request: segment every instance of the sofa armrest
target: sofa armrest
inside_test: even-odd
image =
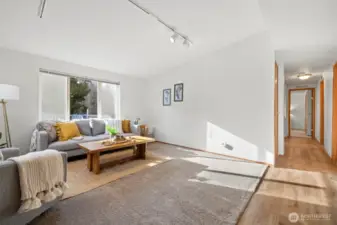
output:
[[[45,131],[38,131],[37,136],[36,151],[40,151],[45,150],[47,149],[49,144],[48,137],[48,133]]]
[[[16,157],[20,155],[20,152],[19,148],[3,148],[5,149],[0,149],[0,151],[2,154],[4,158],[4,160],[8,160],[7,159],[12,157]]]
[[[19,174],[17,166],[15,162],[10,160],[7,160],[0,162],[0,203],[0,224],[25,224],[31,220],[35,217],[41,214],[46,208],[43,209],[44,206],[40,209],[33,210],[25,214],[16,214],[20,206],[21,193],[20,184]],[[64,171],[64,181],[67,181],[67,153],[61,152],[62,157],[63,161]],[[46,203],[46,205],[52,204],[54,203]],[[29,154],[34,154],[33,152]],[[20,223],[16,221],[22,222]]]

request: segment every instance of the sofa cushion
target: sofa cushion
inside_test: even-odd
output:
[[[52,149],[60,151],[66,151],[70,150],[77,149],[79,148],[78,143],[82,143],[80,141],[74,140],[68,140],[66,141],[58,141],[51,143],[48,147],[48,149]]]
[[[109,137],[111,136],[106,134],[102,134],[100,135],[92,136],[88,136],[84,137],[83,143],[84,142],[98,141],[103,140],[111,138]]]
[[[103,120],[93,119],[92,122],[92,135],[94,136],[102,134],[106,133],[105,132],[105,128],[106,126],[104,121]]]
[[[57,140],[57,136],[56,127],[55,129],[56,122],[54,121],[42,121],[38,123],[37,122],[36,129],[39,131],[46,131],[48,135],[48,142],[50,143]]]
[[[4,159],[4,157],[1,151],[0,152],[0,161],[3,161]]]
[[[48,149],[53,149],[61,151],[68,151],[81,148],[77,145],[80,143],[83,143],[93,141],[97,141],[107,139],[109,138],[109,135],[102,134],[104,135],[90,136],[83,136],[83,138],[79,140],[75,140],[71,139],[66,141],[58,141],[51,143],[48,147]]]
[[[90,124],[90,120],[79,120],[75,121],[75,122],[81,134],[87,136],[92,136],[92,133]]]
[[[122,129],[124,133],[129,133],[133,132],[131,130],[131,124],[130,120],[122,120]]]
[[[61,141],[66,141],[75,137],[81,136],[81,135],[77,126],[74,122],[57,122],[55,128],[56,126],[56,130],[58,138]]]

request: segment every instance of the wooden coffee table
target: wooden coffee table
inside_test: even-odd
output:
[[[102,152],[114,150],[119,150],[121,149],[130,150],[126,147],[134,147],[135,149],[134,153],[135,157],[136,158],[145,159],[146,157],[146,153],[147,143],[154,142],[155,140],[156,139],[146,137],[138,136],[132,136],[130,141],[125,143],[115,144],[107,146],[103,145],[101,141],[97,141],[82,143],[79,144],[80,148],[82,148],[87,154],[87,165],[88,169],[96,174],[99,174],[100,172],[101,167],[100,162],[100,153]]]

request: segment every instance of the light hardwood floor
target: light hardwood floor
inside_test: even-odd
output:
[[[286,154],[278,159],[275,167],[270,167],[265,177],[257,191],[252,198],[248,206],[242,216],[238,224],[243,225],[249,225],[304,224],[314,225],[337,224],[337,168],[331,162],[327,155],[323,153],[322,148],[315,140],[304,138],[290,138],[286,140]],[[312,215],[330,216],[329,220],[316,220],[318,219],[303,220],[302,216],[310,216]],[[288,218],[288,215],[293,212],[297,213],[301,217],[297,223],[291,223]]]
[[[300,137],[307,138],[311,138],[311,136],[308,136],[304,130],[291,130],[291,136],[294,137]]]
[[[276,167],[281,168],[285,168],[296,169],[301,170],[333,173],[337,173],[337,166],[333,165],[329,157],[326,153],[322,145],[318,143],[318,141],[311,139],[306,138],[302,138],[290,137],[285,140],[285,155],[278,157],[276,163]]]

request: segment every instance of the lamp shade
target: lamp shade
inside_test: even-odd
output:
[[[12,85],[4,84],[0,84],[0,100],[19,100],[19,87]]]

